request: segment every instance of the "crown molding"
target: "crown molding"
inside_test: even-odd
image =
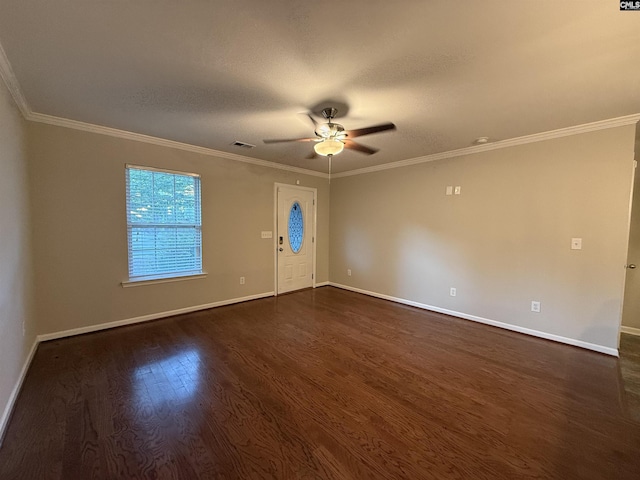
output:
[[[259,166],[329,179],[329,174],[312,170],[301,168],[216,150],[161,138],[112,128],[54,116],[40,113],[33,112],[25,99],[11,65],[1,44],[0,45],[0,75],[25,119],[30,121],[79,130],[151,144],[222,158]]]
[[[151,144],[171,148],[187,151],[204,155],[227,159],[244,163],[287,171],[324,178],[330,178],[327,173],[296,167],[226,152],[147,135],[112,128],[54,116],[38,113],[31,112],[25,117],[30,121],[79,130]]]
[[[640,113],[636,114],[609,119],[550,131],[509,139],[483,145],[474,146],[398,161],[331,175],[331,178],[338,178],[364,174],[408,166],[445,159],[505,148],[575,135],[634,124],[640,122]]]
[[[30,113],[31,115],[31,110],[24,96],[23,95],[10,63],[1,44],[0,45],[0,75],[13,98],[16,104],[20,110],[24,118],[27,118]]]
[[[2,45],[0,43],[0,75],[25,119],[31,121],[74,129],[182,150],[237,161],[254,165],[324,178],[338,178],[358,175],[392,169],[445,159],[515,146],[633,124],[640,121],[640,113],[524,136],[482,145],[473,146],[399,161],[330,175],[325,173],[245,156],[151,136],[44,114],[33,112],[25,99]]]

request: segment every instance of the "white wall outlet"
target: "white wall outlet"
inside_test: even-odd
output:
[[[446,195],[448,195],[448,196],[453,194],[453,186],[446,186]]]
[[[261,234],[261,238],[264,239],[269,239],[273,238],[272,231],[262,231]]]
[[[533,312],[540,313],[541,309],[541,305],[539,301],[532,301],[531,304],[531,311]]]
[[[455,186],[454,190],[454,194],[456,195],[460,195],[461,193],[461,186]]]
[[[351,269],[347,269],[347,275],[350,276],[352,275],[352,273]]]
[[[581,250],[582,248],[582,238],[572,238],[571,241],[571,249],[574,250]]]
[[[453,287],[451,288],[450,289],[450,296],[455,297],[457,294],[457,289]]]
[[[243,285],[245,284],[245,278],[246,277],[242,276],[240,278],[240,284]]]

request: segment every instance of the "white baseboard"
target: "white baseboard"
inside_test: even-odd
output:
[[[640,336],[640,329],[631,327],[622,326],[621,328],[621,332],[624,333],[637,336]]]
[[[335,287],[379,298],[431,311],[448,315],[516,332],[574,346],[614,356],[619,356],[618,349],[611,348],[574,339],[531,329],[472,315],[428,305],[413,301],[382,294],[332,282],[328,283]]]
[[[33,358],[39,342],[38,342],[37,337],[34,341],[29,353],[25,360],[17,381],[13,389],[0,419],[0,449],[2,446],[5,432],[16,400],[20,391],[28,370]]]
[[[326,281],[324,282],[316,283],[314,288],[317,288],[325,286],[329,286],[330,284],[330,282]]]
[[[174,310],[155,313],[137,317],[83,327],[41,335],[36,338],[38,342],[53,340],[112,328],[144,322],[197,311],[263,298],[274,296],[274,291],[243,297],[235,298],[212,303],[188,307]]]

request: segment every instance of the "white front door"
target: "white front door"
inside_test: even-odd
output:
[[[278,294],[313,286],[314,264],[315,190],[291,186],[277,186],[277,237],[276,241],[277,253],[277,290]]]

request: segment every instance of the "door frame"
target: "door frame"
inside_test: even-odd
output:
[[[317,234],[317,188],[300,186],[296,184],[276,183],[274,185],[274,194],[273,243],[274,267],[274,296],[278,296],[278,208],[278,188],[284,187],[313,193],[313,207],[312,237],[312,288],[316,288],[317,279],[316,276],[316,256]]]

